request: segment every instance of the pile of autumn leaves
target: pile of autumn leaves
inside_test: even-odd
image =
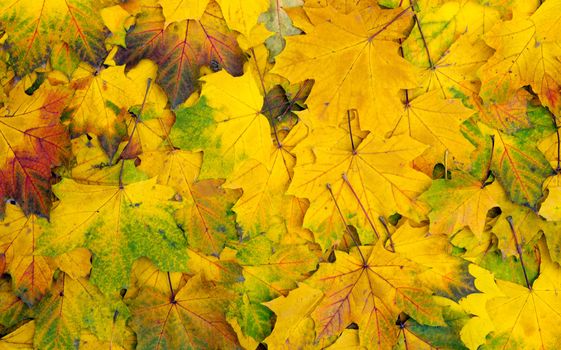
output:
[[[0,272],[0,349],[24,348],[49,349],[303,349],[557,349],[561,344],[561,235],[560,139],[557,118],[561,111],[561,0],[534,1],[332,0],[128,0],[0,0],[1,52],[0,89]]]

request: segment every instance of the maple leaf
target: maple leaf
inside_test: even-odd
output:
[[[262,232],[269,232],[273,230],[276,223],[283,220],[290,205],[299,205],[293,202],[293,197],[285,195],[287,189],[293,176],[293,169],[296,162],[295,156],[290,152],[296,145],[300,138],[299,131],[295,130],[284,138],[280,147],[272,146],[269,162],[264,164],[256,160],[248,160],[238,167],[237,171],[232,174],[225,187],[232,188],[239,188],[243,189],[243,194],[232,209],[237,215],[237,221],[250,235]]]
[[[511,134],[521,129],[525,129],[531,127],[531,123],[527,115],[527,105],[531,95],[526,91],[521,89],[511,96],[509,95],[509,99],[505,101],[494,101],[490,103],[477,103],[477,106],[480,112],[478,116],[481,121],[504,133]]]
[[[552,175],[553,171],[545,157],[532,142],[540,137],[550,134],[551,120],[547,113],[539,110],[528,114],[537,125],[528,131],[523,129],[511,135],[502,132],[495,129],[486,128],[482,125],[482,130],[492,137],[491,149],[492,155],[491,169],[505,189],[511,200],[535,209],[538,201],[542,196],[542,184],[547,176]]]
[[[434,292],[452,299],[458,299],[475,291],[473,284],[473,278],[469,275],[466,261],[451,254],[452,246],[444,235],[440,235],[430,232],[427,226],[416,227],[412,226],[410,222],[406,222],[390,235],[392,236],[386,244],[387,249],[394,251],[423,267],[426,271],[419,271],[417,278],[425,285],[430,287]]]
[[[201,77],[201,67],[206,66],[212,69],[223,69],[234,75],[238,76],[243,73],[244,56],[236,41],[235,36],[229,29],[222,16],[221,10],[216,2],[210,1],[200,20],[187,20],[172,23],[164,28],[164,19],[161,7],[145,6],[137,16],[136,23],[129,31],[126,38],[126,48],[121,48],[116,55],[116,61],[120,64],[134,65],[144,58],[149,58],[158,64],[159,68],[157,83],[165,90],[173,108],[181,103],[199,87],[197,80]]]
[[[431,207],[429,215],[430,221],[431,232],[436,233],[443,233],[452,235],[466,226],[469,226],[471,230],[476,236],[480,237],[484,231],[487,215],[489,210],[495,207],[499,207],[506,198],[503,189],[496,183],[488,183],[487,180],[488,173],[483,180],[475,178],[470,173],[455,172],[452,179],[448,180],[446,179],[434,180],[430,188],[422,194],[420,198],[426,200]]]
[[[272,333],[265,340],[269,348],[274,349],[295,346],[300,346],[304,344],[312,346],[314,342],[313,329],[313,322],[310,316],[313,311],[323,296],[321,291],[313,288],[305,284],[300,284],[298,288],[293,290],[287,296],[283,296],[263,304],[276,313],[278,320]]]
[[[4,350],[19,349],[33,349],[33,336],[35,329],[35,321],[30,321],[0,339],[0,349]]]
[[[186,285],[177,291],[171,290],[165,293],[149,288],[143,289],[137,297],[131,301],[130,306],[132,311],[131,326],[140,336],[138,345],[138,349],[161,349],[186,347],[192,349],[200,348],[213,349],[227,348],[232,349],[240,348],[235,332],[226,321],[224,314],[224,310],[231,297],[231,292],[223,288],[210,284],[197,275],[188,280]]]
[[[10,91],[10,100],[0,111],[0,175],[3,191],[0,192],[3,196],[3,201],[12,197],[23,209],[26,214],[36,214],[48,216],[52,204],[51,193],[51,169],[59,165],[69,157],[69,139],[67,131],[59,121],[59,117],[71,94],[69,90],[63,87],[54,87],[44,82],[30,97],[26,92],[23,82]]]
[[[559,267],[561,252],[559,197],[561,85],[559,14],[561,0],[533,1],[356,0],[142,0],[132,1],[40,0],[7,0],[0,4],[0,298],[0,349],[24,348],[143,349],[185,348],[234,349],[313,349],[558,348]]]
[[[290,17],[285,10],[300,6],[305,3],[301,0],[275,0],[270,2],[270,6],[268,10],[259,17],[259,21],[264,23],[267,29],[276,34],[266,39],[265,44],[269,50],[272,57],[276,56],[284,49],[286,42],[284,38],[286,36],[297,35],[302,33],[302,31],[294,26]]]
[[[226,177],[246,159],[254,159],[266,164],[269,160],[272,143],[269,123],[266,117],[261,114],[263,99],[250,70],[241,77],[233,77],[222,71],[203,78],[204,84],[201,98],[193,113],[199,114],[197,119],[187,114],[179,114],[176,126],[180,137],[172,137],[178,146],[193,150],[205,149],[205,155],[201,171],[200,178],[217,178]],[[202,136],[192,138],[185,132],[193,130]]]
[[[408,21],[410,9],[383,10],[373,5],[367,13],[352,13],[346,16],[330,13],[329,21],[323,21],[313,27],[313,31],[306,34],[287,38],[287,47],[277,58],[273,72],[284,76],[292,82],[302,81],[304,78],[315,79],[315,84],[308,101],[309,108],[315,111],[313,123],[335,125],[338,119],[352,109],[357,109],[361,115],[369,116],[361,121],[361,128],[368,130],[379,128],[391,128],[384,116],[399,114],[401,107],[398,93],[400,89],[415,87],[414,70],[412,66],[397,54],[398,44],[394,41],[403,36],[403,31]],[[380,56],[387,57],[380,61]]]
[[[381,216],[387,217],[397,211],[418,221],[424,214],[424,208],[414,198],[423,191],[429,183],[426,176],[408,167],[408,163],[424,150],[418,142],[404,136],[381,139],[374,134],[370,134],[356,146],[348,140],[343,149],[318,147],[314,150],[316,161],[310,164],[297,165],[288,193],[309,199],[311,204],[304,219],[304,225],[316,234],[316,239],[324,249],[339,241],[348,224],[353,224],[361,230],[367,230],[379,236],[380,227],[377,218]]]
[[[19,76],[25,75],[46,62],[52,46],[60,42],[66,43],[70,49],[76,53],[80,59],[94,66],[98,67],[106,57],[107,52],[103,41],[107,33],[99,14],[102,7],[117,2],[112,0],[105,0],[96,2],[81,0],[44,0],[40,1],[25,0],[4,1],[0,7],[0,27],[10,35],[5,44],[11,56],[9,61]]]
[[[420,322],[435,325],[443,324],[441,311],[431,300],[430,290],[416,279],[415,275],[425,269],[399,254],[388,252],[380,243],[373,247],[359,247],[352,249],[350,254],[336,251],[336,262],[332,264],[322,264],[318,270],[309,281],[312,286],[323,291],[325,295],[311,315],[315,323],[316,335],[318,340],[338,334],[352,322],[359,326],[361,342],[379,348],[392,347],[397,339],[397,331],[394,326],[395,321],[402,310]]]
[[[448,150],[452,154],[451,158],[458,163],[468,163],[473,146],[467,139],[460,137],[460,126],[473,112],[463,106],[459,100],[443,99],[438,96],[440,92],[434,91],[419,96],[411,101],[406,101],[405,110],[396,122],[395,126],[390,135],[405,134],[431,147],[421,155],[422,161],[416,162],[417,166],[427,171],[432,170],[433,164],[441,159]]]
[[[140,169],[144,170],[151,175],[158,175],[158,182],[163,185],[172,186],[182,197],[182,202],[186,204],[177,215],[177,219],[187,234],[190,247],[201,251],[207,254],[218,255],[224,246],[226,241],[235,239],[238,237],[233,214],[231,209],[240,194],[236,191],[222,188],[222,180],[205,180],[197,182],[202,160],[202,154],[178,150],[172,150],[165,153],[161,151],[146,153],[141,156],[142,162]]]
[[[460,305],[453,302],[448,299],[438,298],[436,302],[444,306],[443,315],[447,325],[446,327],[436,326],[428,326],[419,323],[405,314],[400,314],[395,324],[399,331],[398,340],[393,349],[401,349],[405,350],[413,347],[417,349],[437,349],[441,348],[458,349],[466,349],[466,347],[460,338],[459,332],[465,325],[470,320],[469,317]]]
[[[257,341],[261,341],[270,334],[272,326],[271,321],[272,311],[261,304],[282,295],[286,295],[290,290],[296,288],[296,283],[305,279],[317,267],[318,257],[307,244],[285,244],[275,247],[275,242],[261,235],[239,245],[235,255],[235,259],[242,269],[241,283],[232,287],[242,296],[230,305],[228,314],[240,327],[243,335],[251,337]]]
[[[36,254],[36,243],[42,233],[42,225],[37,221],[44,220],[33,215],[26,217],[22,211],[14,205],[9,205],[6,214],[3,224],[0,228],[0,250],[4,257],[7,271],[13,277],[14,289],[19,296],[29,304],[34,304],[44,296],[50,286],[54,271],[53,267],[54,263],[50,258]]]
[[[531,284],[526,280],[527,284],[523,286],[515,283],[499,280],[494,281],[488,278],[482,278],[481,274],[477,274],[479,289],[491,295],[485,306],[481,305],[480,307],[485,307],[493,323],[494,328],[489,341],[489,347],[500,347],[506,349],[514,349],[524,345],[533,348],[551,348],[559,345],[559,340],[549,327],[542,326],[558,318],[557,306],[561,300],[558,295],[559,287],[559,267],[553,264],[546,257],[542,262],[540,274]],[[526,314],[530,317],[519,317]]]
[[[36,309],[37,321],[37,330],[34,337],[34,347],[39,348],[68,348],[73,346],[80,337],[81,330],[89,329],[97,334],[101,338],[107,339],[113,332],[117,332],[113,322],[115,311],[110,303],[97,288],[93,286],[85,279],[73,279],[61,272],[56,279],[48,295],[41,302]],[[121,328],[125,323],[121,322]]]
[[[257,302],[269,301],[281,295],[286,295],[288,291],[296,287],[296,283],[306,278],[308,274],[316,268],[318,260],[317,256],[304,244],[299,245],[295,244],[286,244],[273,249],[275,245],[273,241],[262,235],[248,241],[240,246],[236,253],[236,258],[239,264],[242,266],[244,279],[243,284],[244,288],[252,299]]]
[[[509,21],[497,23],[490,32],[484,36],[486,43],[496,50],[494,54],[481,69],[481,78],[483,85],[482,94],[488,94],[492,97],[503,94],[529,84],[541,97],[550,93],[550,86],[552,81],[559,85],[558,73],[561,68],[559,62],[555,57],[559,56],[559,48],[557,44],[559,27],[557,12],[561,5],[560,1],[551,1],[537,9],[531,16],[525,16]]]
[[[496,8],[489,4],[451,2],[429,1],[413,1],[412,4],[416,12],[414,17],[415,23],[407,39],[402,42],[403,56],[422,70],[421,75],[422,88],[420,93],[430,90],[438,90],[444,98],[457,97],[460,92],[467,96],[479,92],[479,80],[476,73],[492,54],[492,50],[479,37],[500,18]]]
[[[66,110],[71,119],[69,123],[73,134],[87,133],[98,137],[108,154],[112,159],[118,145],[128,135],[125,123],[127,114],[132,107],[139,106],[145,101],[154,109],[164,109],[167,99],[163,93],[152,88],[147,92],[148,81],[155,78],[156,66],[145,60],[125,74],[125,66],[109,67],[100,71],[93,71],[88,67],[79,68],[72,77],[71,85],[75,92]]]
[[[94,254],[91,281],[103,291],[107,293],[127,286],[133,261],[144,255],[154,260],[163,270],[178,270],[185,269],[186,258],[185,253],[186,240],[184,234],[177,226],[174,220],[175,211],[179,206],[177,202],[171,201],[174,191],[170,188],[157,184],[155,179],[139,182],[124,186],[92,185],[83,185],[66,178],[56,186],[55,193],[62,203],[51,213],[51,224],[39,239],[40,251],[45,254],[56,255],[79,246],[88,247]]]
[[[95,185],[117,185],[121,182],[125,184],[146,180],[149,178],[146,174],[137,170],[132,160],[119,160],[114,157],[110,158],[99,139],[86,135],[84,135],[72,140],[72,150],[75,157],[71,168],[66,173],[61,170],[60,175],[69,177],[80,183]],[[115,166],[118,162],[122,162],[122,166],[123,170],[121,172],[121,165]],[[120,148],[125,147],[121,143]]]

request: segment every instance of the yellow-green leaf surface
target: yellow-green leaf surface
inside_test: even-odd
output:
[[[455,173],[453,178],[449,180],[444,179],[436,180],[432,183],[431,187],[420,197],[428,202],[431,208],[429,215],[430,220],[431,232],[436,233],[443,233],[452,235],[467,226],[469,226],[471,230],[476,236],[480,236],[484,231],[487,214],[490,209],[500,206],[501,202],[506,200],[504,192],[500,186],[496,183],[487,184],[485,180],[477,179],[469,174],[461,173]]]
[[[202,95],[207,106],[211,108],[213,120],[205,129],[212,128],[206,132],[205,148],[206,152],[201,171],[201,178],[218,178],[227,176],[246,159],[254,159],[266,164],[270,156],[270,149],[272,145],[269,122],[265,116],[261,114],[263,99],[251,72],[247,72],[244,76],[235,78],[223,71],[205,77]],[[189,130],[181,130],[184,134]]]
[[[173,150],[168,153],[162,152],[151,152],[143,154],[141,168],[151,175],[158,175],[158,182],[163,185],[171,186],[180,194],[185,205],[176,215],[177,221],[186,232],[190,247],[208,254],[218,255],[224,246],[225,242],[230,239],[236,239],[238,235],[235,225],[234,216],[231,209],[240,194],[236,191],[222,188],[222,180],[209,180],[197,181],[202,160],[202,154],[178,150]]]
[[[560,349],[561,170],[561,0],[0,0],[0,349],[83,350],[115,349],[376,350],[448,349],[453,350]]]
[[[80,278],[75,280],[61,272],[56,279],[49,293],[38,306],[36,324],[38,329],[35,333],[33,344],[35,348],[50,348],[59,349],[72,348],[80,338],[81,331],[87,329],[97,334],[100,339],[110,339],[116,333],[123,330],[117,327],[123,327],[124,314],[119,317],[115,317],[118,313],[118,305],[111,302],[94,286],[85,279]],[[115,342],[120,343],[118,337]],[[120,317],[121,321],[117,323]]]
[[[510,136],[499,131],[493,131],[494,141],[493,160],[492,158],[491,168],[495,173],[499,182],[501,182],[510,198],[515,202],[535,208],[539,199],[542,195],[542,186],[543,182],[547,176],[552,174],[552,170],[544,156],[536,147],[527,140]]]
[[[43,254],[56,255],[79,246],[88,247],[94,253],[92,275],[92,282],[105,292],[112,292],[128,286],[131,267],[134,260],[143,256],[150,258],[163,270],[178,270],[185,269],[187,260],[186,251],[187,239],[174,220],[175,211],[179,208],[179,203],[172,201],[174,192],[171,188],[156,184],[156,179],[131,184],[123,187],[115,186],[85,185],[66,179],[55,188],[56,195],[61,199],[61,203],[51,215],[52,224],[42,236],[40,243]]]
[[[46,62],[52,45],[61,42],[65,43],[84,61],[95,66],[99,66],[105,58],[107,52],[103,41],[108,33],[101,19],[100,10],[103,6],[116,2],[111,0],[96,1],[82,0],[8,0],[0,3],[0,25],[8,34],[9,52],[11,56],[10,62],[19,75],[27,74]]]

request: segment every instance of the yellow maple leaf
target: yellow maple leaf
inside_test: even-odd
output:
[[[321,290],[325,295],[311,315],[314,320],[317,340],[339,334],[352,322],[358,324],[361,343],[370,348],[386,348],[394,345],[397,339],[397,332],[394,323],[402,309],[420,322],[436,325],[443,325],[441,310],[432,301],[427,288],[416,279],[416,275],[425,269],[399,254],[387,251],[380,243],[373,247],[354,247],[349,254],[337,251],[335,264],[322,264],[320,268],[309,281],[312,286]]]
[[[199,20],[203,14],[208,4],[209,0],[158,0],[158,2],[161,6],[163,10],[163,13],[166,19],[167,24],[174,22],[179,22],[185,20],[191,19],[195,20]]]
[[[9,205],[6,209],[6,216],[3,223],[0,227],[0,251],[3,255],[7,266],[7,272],[11,274],[14,287],[14,291],[24,300],[30,304],[34,304],[45,295],[50,286],[54,271],[54,264],[50,257],[42,256],[36,253],[36,243],[43,230],[38,222],[43,219],[32,215],[27,218],[20,209],[13,205]]]
[[[361,128],[368,130],[394,127],[387,120],[386,115],[397,115],[402,107],[398,93],[400,89],[416,87],[415,71],[410,64],[398,55],[398,44],[394,41],[402,37],[411,13],[410,9],[383,10],[373,5],[366,14],[357,12],[346,15],[330,13],[330,20],[321,22],[305,35],[288,37],[286,49],[278,56],[273,72],[284,76],[292,82],[297,82],[307,78],[316,80],[308,101],[309,108],[313,111],[313,125],[336,125],[337,121],[351,109],[357,109],[361,116],[365,116],[361,121]]]
[[[220,6],[225,19],[231,29],[238,31],[247,38],[250,38],[252,29],[256,26],[260,14],[266,11],[269,5],[269,1],[265,0],[256,0],[249,2],[242,0],[216,0]]]
[[[463,106],[459,100],[447,99],[441,99],[439,91],[433,91],[421,95],[406,103],[404,111],[396,121],[395,126],[390,135],[405,134],[420,142],[430,146],[418,159],[415,164],[426,173],[430,174],[435,163],[442,160],[447,151],[451,153],[451,159],[461,164],[469,163],[471,153],[475,147],[466,139],[459,136],[461,124],[474,112]]]
[[[481,69],[482,90],[481,94],[490,98],[500,98],[511,92],[525,85],[530,85],[542,98],[548,95],[551,89],[548,85],[551,79],[559,86],[558,73],[561,69],[561,63],[555,58],[561,55],[561,49],[557,43],[559,39],[560,26],[558,18],[558,14],[561,7],[561,1],[554,0],[548,2],[541,6],[530,16],[522,16],[506,22],[500,22],[488,33],[484,36],[486,43],[496,50],[494,54]]]
[[[347,141],[341,149],[330,147],[315,148],[314,153],[316,158],[313,163],[297,165],[288,193],[309,199],[311,204],[304,219],[304,225],[314,233],[316,239],[324,249],[339,242],[348,224],[352,224],[360,230],[368,231],[371,242],[381,235],[377,231],[382,232],[378,217],[391,215],[396,211],[417,221],[425,215],[425,207],[415,199],[429,184],[429,179],[423,174],[409,167],[409,162],[424,151],[422,145],[406,136],[393,137],[389,139],[382,139],[370,133],[355,149],[354,142]]]
[[[485,293],[491,293],[485,305],[488,316],[492,322],[492,331],[488,339],[488,345],[492,347],[499,347],[503,349],[537,348],[552,349],[557,347],[561,344],[555,327],[546,327],[548,323],[561,318],[557,310],[561,307],[561,300],[559,296],[560,284],[559,286],[560,274],[559,267],[551,262],[544,251],[540,275],[533,281],[526,280],[527,285],[521,285],[507,281],[482,278],[482,270],[475,275],[479,282],[478,288]],[[477,304],[478,308],[484,306]]]
[[[216,128],[210,142],[214,149],[210,148],[205,156],[201,178],[215,178],[226,177],[245,159],[254,159],[262,163],[267,164],[270,157],[270,150],[272,145],[269,122],[265,116],[261,114],[263,100],[251,71],[246,72],[242,77],[232,77],[225,71],[206,76],[202,79],[205,83],[202,94],[208,105],[213,109]]]

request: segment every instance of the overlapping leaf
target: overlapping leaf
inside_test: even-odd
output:
[[[367,12],[342,15],[335,12],[325,15],[331,19],[317,24],[312,31],[304,35],[287,38],[287,48],[278,56],[274,72],[284,76],[294,83],[307,78],[316,80],[309,101],[309,108],[314,111],[315,124],[320,125],[324,124],[333,125],[350,109],[357,109],[361,115],[366,117],[361,122],[361,128],[369,130],[392,127],[383,116],[387,114],[398,114],[401,106],[398,93],[400,89],[415,87],[414,69],[397,54],[398,45],[395,40],[402,37],[410,15],[410,9],[382,10],[376,6],[371,6]]]
[[[235,34],[229,29],[224,20],[220,8],[216,2],[210,1],[200,19],[175,22],[165,27],[162,9],[156,6],[143,6],[141,11],[137,16],[136,23],[127,34],[126,41],[126,49],[121,49],[116,56],[116,60],[120,63],[135,64],[143,58],[150,58],[158,64],[159,68],[157,81],[166,92],[171,103],[174,107],[181,103],[193,92],[199,87],[198,79],[202,75],[201,70],[203,66],[209,67],[213,70],[223,69],[236,76],[242,75],[243,69],[244,56],[235,39]]]
[[[156,178],[124,186],[85,185],[66,179],[56,186],[55,193],[62,203],[52,212],[51,219],[52,223],[41,237],[42,253],[52,255],[57,255],[79,246],[85,246],[94,252],[92,282],[105,292],[111,292],[127,286],[133,261],[139,257],[146,256],[150,258],[165,270],[181,270],[186,268],[186,238],[173,219],[179,203],[171,201],[174,193],[170,188],[156,184]]]
[[[61,42],[65,43],[80,59],[96,67],[100,65],[106,57],[107,51],[104,44],[104,40],[108,33],[100,17],[101,8],[117,2],[113,0],[94,1],[84,0],[44,0],[40,1],[28,0],[11,0],[0,3],[0,27],[10,36],[5,44],[10,55],[10,63],[14,68],[18,75],[24,75],[45,64],[55,45]]]
[[[101,0],[0,0],[0,349],[135,349],[298,349],[552,349],[558,347],[559,267],[561,252],[559,199],[561,84],[559,33],[561,1],[318,0],[143,0],[125,1]]]
[[[48,216],[52,205],[51,190],[51,168],[62,164],[69,156],[69,138],[66,130],[59,120],[60,115],[72,93],[67,88],[52,86],[44,84],[30,96],[26,93],[25,85],[22,81],[11,91],[10,100],[0,111],[0,162],[2,166],[0,170],[2,202],[11,197],[21,206],[26,214],[36,214]]]

